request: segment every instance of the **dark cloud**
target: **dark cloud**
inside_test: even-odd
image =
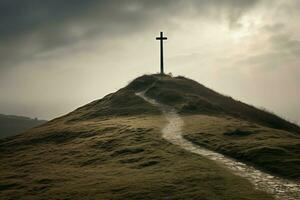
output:
[[[273,70],[279,67],[289,67],[288,65],[294,61],[299,63],[300,47],[300,41],[294,38],[289,34],[285,32],[281,24],[275,25],[266,26],[262,29],[269,31],[267,32],[272,31],[266,43],[269,47],[267,51],[253,55],[248,56],[248,55],[238,61],[238,65],[244,64],[253,66],[257,66],[263,68]]]
[[[279,33],[283,31],[285,27],[285,24],[281,23],[277,23],[270,25],[266,25],[262,28],[264,32],[265,31],[272,33]]]
[[[98,98],[123,86],[127,81],[139,74],[156,70],[159,63],[156,51],[158,47],[153,37],[161,30],[165,31],[170,38],[166,50],[167,69],[174,73],[189,76],[222,92],[230,94],[255,104],[264,106],[285,113],[289,109],[295,119],[300,119],[300,114],[293,109],[298,106],[299,98],[298,92],[299,76],[300,39],[297,33],[300,29],[298,24],[300,4],[298,0],[277,0],[273,1],[261,0],[0,0],[0,88],[2,96],[0,100],[0,112],[50,118],[68,112],[81,105]],[[269,94],[272,101],[265,97],[265,90],[275,91],[274,87],[286,95]],[[138,39],[132,44],[132,38]]]
[[[300,51],[300,41],[292,38],[289,34],[277,34],[279,35],[274,35],[270,38],[270,42],[271,42],[274,49],[279,52],[284,52],[294,56],[297,58],[298,58]]]
[[[233,26],[241,15],[256,4],[259,0],[225,0],[221,1],[217,0],[188,0],[184,1],[178,0],[95,0],[25,0],[1,0],[0,5],[0,53],[1,67],[9,66],[13,63],[27,59],[36,54],[45,51],[72,44],[84,38],[100,37],[104,38],[115,36],[121,37],[124,35],[146,29],[156,23],[160,23],[165,26],[170,21],[182,14],[195,14],[199,16],[208,17],[224,18],[228,20],[229,24]]]

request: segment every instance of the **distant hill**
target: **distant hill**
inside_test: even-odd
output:
[[[37,126],[42,124],[46,122],[45,120],[32,119],[28,117],[20,116],[8,115],[0,114],[0,138],[2,138],[18,134],[23,132],[29,129]]]

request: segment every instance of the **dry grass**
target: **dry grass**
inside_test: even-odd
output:
[[[273,198],[262,192],[254,190],[251,184],[215,163],[198,155],[192,154],[162,139],[160,130],[166,124],[158,109],[135,95],[135,92],[144,90],[151,86],[146,94],[157,100],[175,107],[182,113],[218,115],[225,114],[256,122],[270,127],[274,127],[299,133],[299,127],[275,116],[217,93],[194,81],[181,77],[173,78],[169,76],[151,75],[137,78],[126,87],[101,99],[90,103],[66,115],[49,122],[24,134],[0,140],[0,199],[132,199],[186,199],[209,200],[268,200]],[[276,164],[279,158],[283,158],[287,155],[299,153],[299,137],[288,132],[267,128],[232,118],[228,119],[201,115],[185,116],[186,128],[186,137],[194,142],[234,156],[239,155],[241,159],[257,156],[263,161],[272,162],[270,170],[282,170],[282,166]],[[287,157],[291,160],[285,160],[284,166],[289,166],[289,176],[294,178],[298,173],[290,169],[299,165],[299,157]],[[267,152],[275,150],[276,156]],[[259,164],[254,158],[251,163]]]
[[[151,86],[146,95],[163,103],[174,107],[182,114],[195,114],[218,115],[222,114],[227,115],[269,127],[288,131],[296,133],[300,133],[300,127],[273,114],[257,108],[216,92],[195,81],[184,77],[176,77],[152,75],[140,77],[133,81],[134,82],[127,87],[130,87],[133,83],[135,91],[147,87]]]
[[[185,138],[197,144],[247,162],[272,173],[282,176],[286,178],[296,179],[300,178],[300,135],[284,131],[265,127],[238,119],[224,116],[217,117],[202,115],[192,115],[184,117],[185,125],[184,129],[185,133]]]
[[[262,192],[254,190],[248,182],[238,177],[211,161],[183,150],[169,143],[161,138],[160,130],[164,125],[165,121],[160,115],[154,116],[119,117],[102,120],[86,121],[74,123],[61,122],[37,128],[25,134],[12,138],[0,141],[0,164],[0,199],[115,199],[183,199],[224,200],[267,200],[273,198]]]

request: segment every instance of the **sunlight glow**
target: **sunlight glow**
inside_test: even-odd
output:
[[[237,24],[238,27],[231,30],[230,31],[230,36],[236,41],[237,41],[241,40],[258,32],[258,30],[263,24],[261,17],[253,15],[247,15],[240,19],[238,23]]]

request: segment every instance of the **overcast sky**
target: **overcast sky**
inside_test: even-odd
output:
[[[136,77],[145,73],[155,73],[159,71],[159,42],[154,39],[163,30],[168,38],[165,44],[165,57],[166,72],[171,72],[175,75],[183,75],[193,79],[217,91],[258,107],[262,107],[299,124],[300,116],[300,0],[155,0],[5,0],[0,0],[0,113],[20,115],[49,119],[68,113],[76,108],[117,90]]]

